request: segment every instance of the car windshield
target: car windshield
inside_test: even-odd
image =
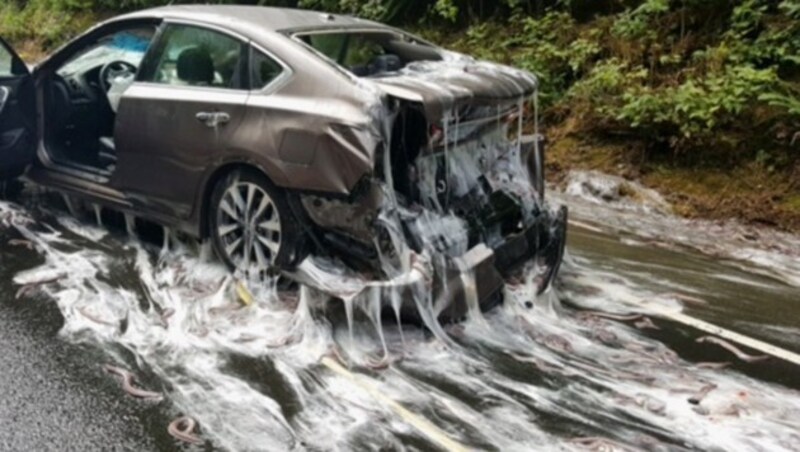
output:
[[[423,60],[438,60],[442,59],[441,53],[434,47],[410,36],[392,31],[337,31],[331,32],[297,33],[295,37],[330,59],[342,68],[359,77],[376,77],[392,73],[401,70],[410,62]]]
[[[130,29],[101,38],[97,43],[79,54],[59,69],[58,73],[63,76],[82,73],[111,61],[125,61],[138,67],[148,48],[155,31],[153,27],[145,27],[140,29]]]

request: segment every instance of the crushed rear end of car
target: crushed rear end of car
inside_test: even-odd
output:
[[[313,223],[322,227],[315,239],[325,251],[304,260],[292,273],[293,278],[345,301],[349,313],[355,303],[376,317],[391,308],[400,320],[421,320],[427,324],[464,318],[473,309],[487,310],[501,302],[505,281],[524,280],[538,295],[549,288],[559,268],[564,253],[567,219],[567,207],[553,207],[545,201],[544,164],[545,142],[537,126],[537,78],[524,71],[449,54],[440,61],[421,61],[408,64],[403,69],[360,81],[373,86],[382,98],[374,134],[381,137],[374,172],[364,177],[345,200],[305,194],[300,201]],[[533,133],[525,134],[526,124]]]

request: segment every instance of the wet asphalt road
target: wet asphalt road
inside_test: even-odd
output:
[[[20,236],[12,229],[0,229],[0,318],[0,441],[0,451],[32,450],[176,450],[179,445],[165,433],[167,424],[176,413],[172,412],[168,401],[157,404],[134,399],[124,394],[115,380],[105,375],[100,366],[109,358],[96,348],[65,341],[57,336],[64,320],[53,302],[41,296],[14,298],[17,287],[10,281],[19,270],[35,266],[40,258],[35,252],[7,245],[8,240]],[[772,285],[757,278],[745,284],[733,284],[730,279],[709,280],[703,276],[712,271],[744,279],[748,273],[733,270],[701,255],[651,250],[622,245],[612,236],[578,229],[571,233],[571,253],[594,261],[597,267],[621,273],[630,278],[653,279],[663,278],[694,286],[705,286],[716,294],[710,306],[693,308],[689,313],[726,327],[744,332],[797,352],[798,309],[796,289]],[[650,334],[678,352],[682,357],[696,361],[715,358],[713,354],[693,342],[698,333],[686,327],[661,321],[664,330]],[[759,367],[735,364],[735,369],[756,378],[796,389],[800,386],[800,372],[790,365],[774,360]],[[790,328],[791,333],[774,335],[770,333],[777,326]]]
[[[0,307],[0,398],[0,451],[109,450],[154,450],[155,446],[151,435],[140,420],[147,417],[151,409],[126,397],[120,397],[122,391],[110,385],[93,358],[90,351],[62,341],[56,336],[62,319],[56,307],[44,301],[23,306],[5,300]]]
[[[162,414],[151,404],[143,403],[125,396],[121,389],[103,373],[100,364],[104,359],[98,349],[69,343],[60,339],[58,333],[63,323],[63,317],[51,300],[38,297],[17,300],[14,295],[16,290],[11,280],[18,268],[37,263],[35,253],[5,245],[0,250],[0,451],[42,451],[157,450],[155,438],[167,436]],[[0,232],[0,242],[5,243],[10,239],[8,230]]]

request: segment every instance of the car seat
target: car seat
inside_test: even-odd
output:
[[[178,79],[190,85],[209,86],[213,83],[215,71],[214,64],[209,51],[203,47],[195,46],[183,50],[178,57],[176,65],[177,75]]]

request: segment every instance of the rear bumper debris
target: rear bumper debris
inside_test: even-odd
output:
[[[362,304],[363,309],[370,310],[369,303],[380,299],[381,311],[392,308],[404,321],[421,322],[419,302],[441,321],[455,321],[465,318],[471,308],[490,309],[501,302],[505,280],[529,262],[534,262],[536,270],[536,293],[541,294],[549,288],[560,267],[565,248],[568,212],[566,206],[554,210],[541,211],[522,232],[509,236],[492,248],[481,242],[462,255],[447,259],[443,266],[436,270],[430,262],[412,258],[410,267],[393,277],[381,280],[367,280],[362,274],[350,270],[334,261],[315,257],[306,258],[289,276],[294,280],[349,303]]]

